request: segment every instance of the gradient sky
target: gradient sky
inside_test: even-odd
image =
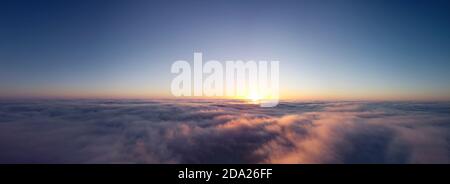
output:
[[[203,52],[204,60],[216,59],[220,61],[233,60],[268,60],[275,59],[280,61],[280,85],[282,98],[311,99],[325,99],[450,100],[450,3],[446,1],[223,1],[144,1],[130,0],[114,1],[110,0],[44,1],[5,0],[0,2],[0,97],[71,97],[126,98],[170,97],[170,83],[175,75],[170,73],[170,66],[176,60],[186,60],[192,62],[194,50]]]

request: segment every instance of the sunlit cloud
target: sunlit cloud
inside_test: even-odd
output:
[[[450,156],[448,142],[450,117],[448,113],[449,103],[363,102],[282,102],[275,108],[261,108],[257,105],[235,100],[59,100],[47,101],[2,101],[0,108],[0,163],[7,163],[450,163]]]

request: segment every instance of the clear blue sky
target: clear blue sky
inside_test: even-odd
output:
[[[439,99],[450,100],[450,3],[446,1],[267,1],[260,0],[248,1],[186,1],[88,0],[40,1],[7,0],[0,2],[0,96],[9,97],[31,96],[60,97],[160,97],[169,96],[170,82],[174,76],[170,72],[170,66],[176,60],[182,59],[192,61],[194,50],[203,52],[205,60],[214,59],[221,61],[232,59],[278,59],[280,63],[282,96],[304,99],[326,99],[331,98],[354,99]]]

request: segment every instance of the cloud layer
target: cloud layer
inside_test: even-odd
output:
[[[0,163],[450,163],[450,103],[376,102],[283,102],[275,108],[261,108],[257,105],[237,101],[223,100],[219,101],[159,100],[146,101],[136,100],[36,100],[32,101],[0,101]]]

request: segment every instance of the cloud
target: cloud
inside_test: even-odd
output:
[[[230,100],[213,101],[169,100],[134,101],[126,100],[55,100],[39,101],[0,101],[0,163],[450,163],[450,121],[449,104],[441,103],[385,102],[283,102],[275,108],[261,108],[256,105]]]

